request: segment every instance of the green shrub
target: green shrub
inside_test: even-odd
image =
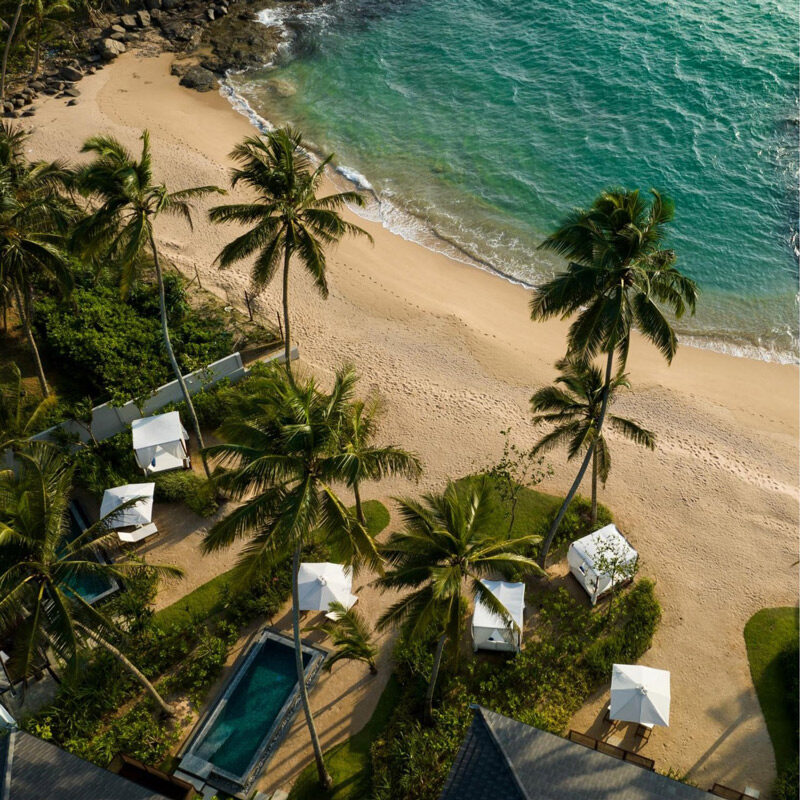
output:
[[[176,471],[156,476],[155,481],[155,490],[154,499],[158,502],[181,502],[197,514],[206,517],[213,515],[218,507],[215,491],[211,484],[192,471]]]
[[[773,800],[797,800],[800,795],[800,779],[798,773],[798,764],[796,761],[794,765],[781,771],[773,788]]]
[[[610,674],[614,663],[632,663],[639,659],[651,645],[653,636],[661,619],[661,609],[654,591],[654,583],[648,579],[642,579],[621,599],[617,627],[609,634],[599,639],[590,646],[585,655],[585,661],[594,680],[598,681],[607,679]]]
[[[591,523],[591,500],[577,495],[570,504],[560,524],[552,545],[553,549],[565,545],[602,527],[614,521],[609,508],[598,502],[597,519],[596,523]],[[548,517],[542,533],[546,534],[556,515],[557,510]]]
[[[75,288],[68,299],[43,294],[36,302],[35,325],[45,354],[59,366],[68,395],[76,399],[89,395],[96,401],[109,400],[121,404],[132,398],[144,398],[174,377],[164,351],[160,326],[157,287],[152,284],[137,284],[127,299],[121,299],[117,283],[107,279],[98,279],[91,272],[78,270]],[[176,274],[164,276],[171,337],[179,364],[184,371],[192,371],[230,353],[233,341],[220,315],[190,313],[181,280]]]
[[[135,460],[130,429],[95,445],[89,444],[79,447],[73,454],[70,442],[65,445],[75,466],[75,485],[85,489],[97,497],[101,497],[105,489],[123,484],[141,482],[142,473]]]

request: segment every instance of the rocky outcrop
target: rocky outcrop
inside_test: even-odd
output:
[[[188,88],[194,89],[201,92],[209,91],[215,88],[217,84],[216,77],[213,72],[201,66],[197,65],[189,68],[184,74],[179,83]]]
[[[281,40],[281,34],[278,29],[256,23],[254,14],[247,10],[229,10],[226,4],[213,7],[215,20],[208,25],[203,34],[201,48],[210,47],[214,57],[206,59],[206,65],[213,65],[214,70],[223,73],[227,70],[261,66],[271,60]],[[225,8],[225,13],[219,14],[219,8]]]
[[[102,58],[107,61],[113,60],[126,51],[126,46],[123,42],[110,38],[106,38],[101,41],[99,52]]]

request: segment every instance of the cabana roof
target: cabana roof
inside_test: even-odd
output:
[[[525,584],[483,579],[482,583],[505,607],[513,620],[521,630],[523,626]],[[476,601],[472,621],[473,628],[489,628],[502,630],[509,627],[503,617],[493,612],[479,601]]]
[[[179,441],[186,441],[189,437],[181,423],[179,412],[173,411],[167,413],[133,420],[131,424],[133,448],[138,450]]]
[[[593,566],[604,558],[617,558],[624,562],[635,561],[638,556],[636,551],[619,531],[614,524],[609,524],[594,532],[573,542],[571,546],[587,563]]]

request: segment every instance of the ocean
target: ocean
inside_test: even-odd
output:
[[[290,17],[286,6],[263,11],[260,24],[282,25],[286,41],[274,63],[227,78],[233,104],[276,125],[292,123],[318,152],[334,152],[339,173],[368,191],[373,200],[366,213],[401,235],[531,286],[563,266],[536,247],[571,207],[587,205],[605,187],[656,188],[675,199],[676,213],[667,244],[678,253],[679,267],[699,283],[702,293],[697,315],[676,323],[683,342],[761,359],[796,362],[798,341],[798,76],[796,3],[785,0],[527,0],[335,0]]]

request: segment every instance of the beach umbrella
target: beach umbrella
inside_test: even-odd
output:
[[[100,513],[101,517],[105,517],[126,502],[139,498],[139,501],[114,515],[110,521],[110,528],[115,529],[145,525],[152,521],[153,497],[155,484],[151,482],[119,486],[105,491],[102,499]]]
[[[352,579],[352,573],[351,569],[338,564],[326,562],[302,562],[298,574],[298,583],[299,605],[301,611],[316,610],[328,611],[331,602],[338,602],[349,608],[355,603],[357,598],[351,593]]]
[[[647,725],[669,726],[670,692],[670,672],[638,665],[627,665],[613,664],[612,671],[610,710],[609,714],[611,719],[639,723]]]

